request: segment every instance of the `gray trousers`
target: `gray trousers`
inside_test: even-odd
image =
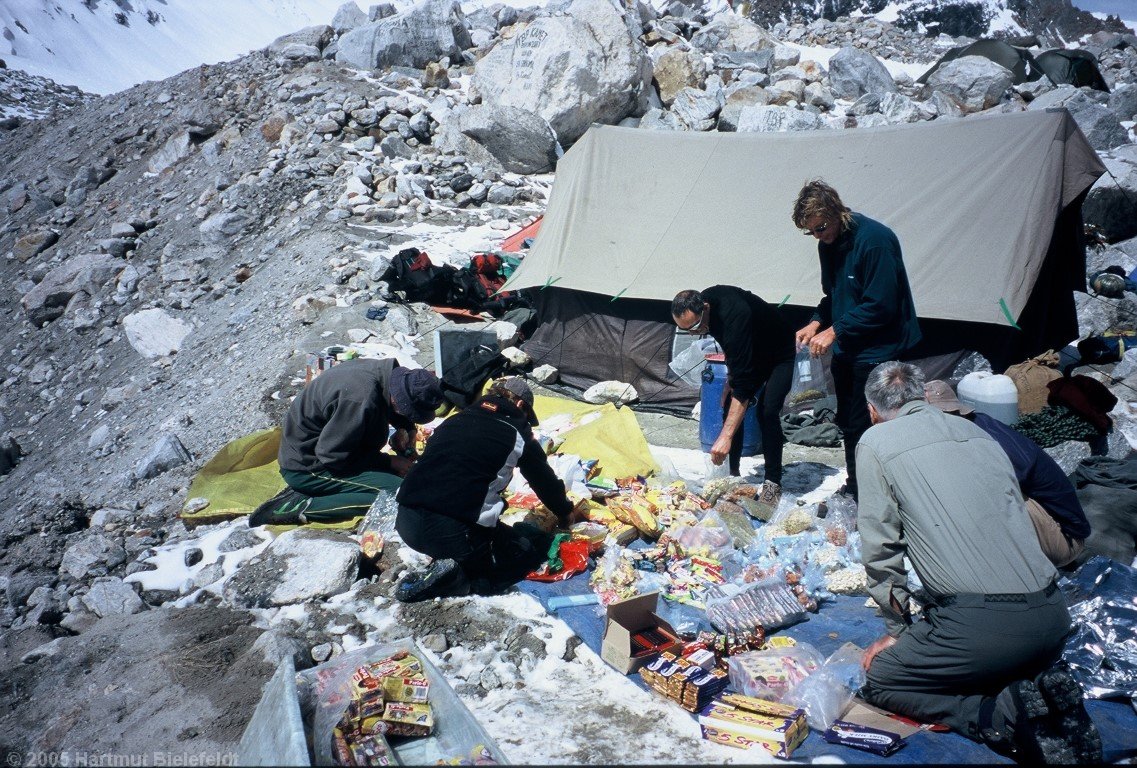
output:
[[[942,723],[972,740],[980,741],[979,711],[983,701],[1017,680],[1032,679],[1059,659],[1071,621],[1061,590],[1054,589],[1048,596],[1045,591],[1015,596],[958,595],[947,605],[928,606],[924,617],[899,636],[897,643],[876,656],[870,667],[861,696],[874,705],[925,723]]]

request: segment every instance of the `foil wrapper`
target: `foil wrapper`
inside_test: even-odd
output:
[[[1106,557],[1096,556],[1085,562],[1073,575],[1060,579],[1059,584],[1067,600],[1075,630],[1068,639],[1063,654],[1063,660],[1067,662],[1090,698],[1132,698],[1137,696],[1137,570]]]

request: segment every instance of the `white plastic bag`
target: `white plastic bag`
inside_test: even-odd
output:
[[[702,384],[701,376],[706,363],[705,361],[706,355],[721,352],[719,345],[713,338],[696,339],[684,351],[679,353],[669,364],[670,371],[693,387],[700,388]]]

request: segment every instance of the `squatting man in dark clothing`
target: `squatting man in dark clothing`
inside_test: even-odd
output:
[[[710,451],[711,461],[718,466],[729,457],[730,474],[738,475],[743,442],[743,421],[749,405],[758,397],[758,421],[761,433],[765,478],[757,501],[766,519],[776,510],[781,497],[782,463],[784,440],[780,419],[781,409],[791,386],[795,351],[793,331],[776,308],[754,294],[734,286],[716,285],[703,291],[685,290],[675,295],[671,308],[673,320],[681,330],[697,335],[710,334],[723,349],[728,376],[723,395],[723,426]]]
[[[798,345],[808,344],[812,354],[819,357],[832,349],[833,356],[831,368],[837,401],[836,422],[843,438],[848,478],[845,491],[857,499],[856,444],[870,423],[863,392],[868,373],[877,363],[902,358],[922,337],[897,235],[885,225],[848,208],[834,189],[819,179],[806,183],[800,191],[792,213],[793,223],[807,235],[817,238],[823,296],[810,323],[795,333]]]
[[[450,417],[435,429],[421,458],[409,472],[396,495],[399,506],[395,527],[407,547],[436,559],[426,572],[407,575],[396,590],[396,598],[409,603],[435,597],[498,593],[519,581],[545,561],[554,536],[525,521],[505,526],[499,519],[506,506],[502,495],[517,468],[542,502],[565,527],[584,519],[583,512],[576,511],[562,481],[555,475],[531,429],[537,422],[533,394],[523,378],[511,377],[493,381],[487,393],[466,409]]]
[[[444,399],[439,380],[429,370],[404,368],[392,359],[354,359],[337,364],[311,381],[293,401],[284,420],[278,459],[286,489],[256,509],[249,519],[250,526],[269,524],[300,524],[311,521],[332,522],[365,514],[380,491],[393,491],[413,464],[416,424],[431,422]],[[399,456],[380,452],[387,445],[391,426],[390,446]]]
[[[863,657],[868,679],[860,694],[871,703],[920,721],[944,723],[960,733],[1027,764],[1101,762],[1100,734],[1085,710],[1080,685],[1058,661],[1072,623],[1052,565],[1040,549],[1010,461],[998,443],[970,421],[943,413],[925,400],[923,374],[911,364],[887,362],[870,371],[865,389],[872,426],[859,441],[857,470],[860,489],[858,525],[870,593],[882,611],[888,634],[871,644]],[[906,556],[928,596],[923,618],[915,621],[909,613],[910,587]]]
[[[1084,550],[1084,542],[1092,530],[1073,485],[1057,463],[1034,441],[1007,425],[960,402],[949,384],[939,379],[925,383],[926,400],[946,413],[956,414],[969,419],[995,440],[1004,450],[1011,462],[1042,550],[1055,566],[1062,567],[1072,564]]]

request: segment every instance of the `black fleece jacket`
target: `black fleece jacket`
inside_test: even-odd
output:
[[[487,395],[443,422],[429,438],[425,451],[403,480],[396,497],[401,505],[449,517],[472,524],[494,527],[505,506],[502,494],[517,467],[546,507],[563,520],[572,512],[572,502],[566,497],[564,485],[547,463],[544,452],[534,437],[526,416],[507,399]]]
[[[705,301],[710,305],[709,333],[723,349],[732,396],[745,403],[752,399],[769,378],[775,366],[782,362],[793,361],[795,354],[794,332],[777,308],[752,293],[734,286],[716,285],[701,292]]]

